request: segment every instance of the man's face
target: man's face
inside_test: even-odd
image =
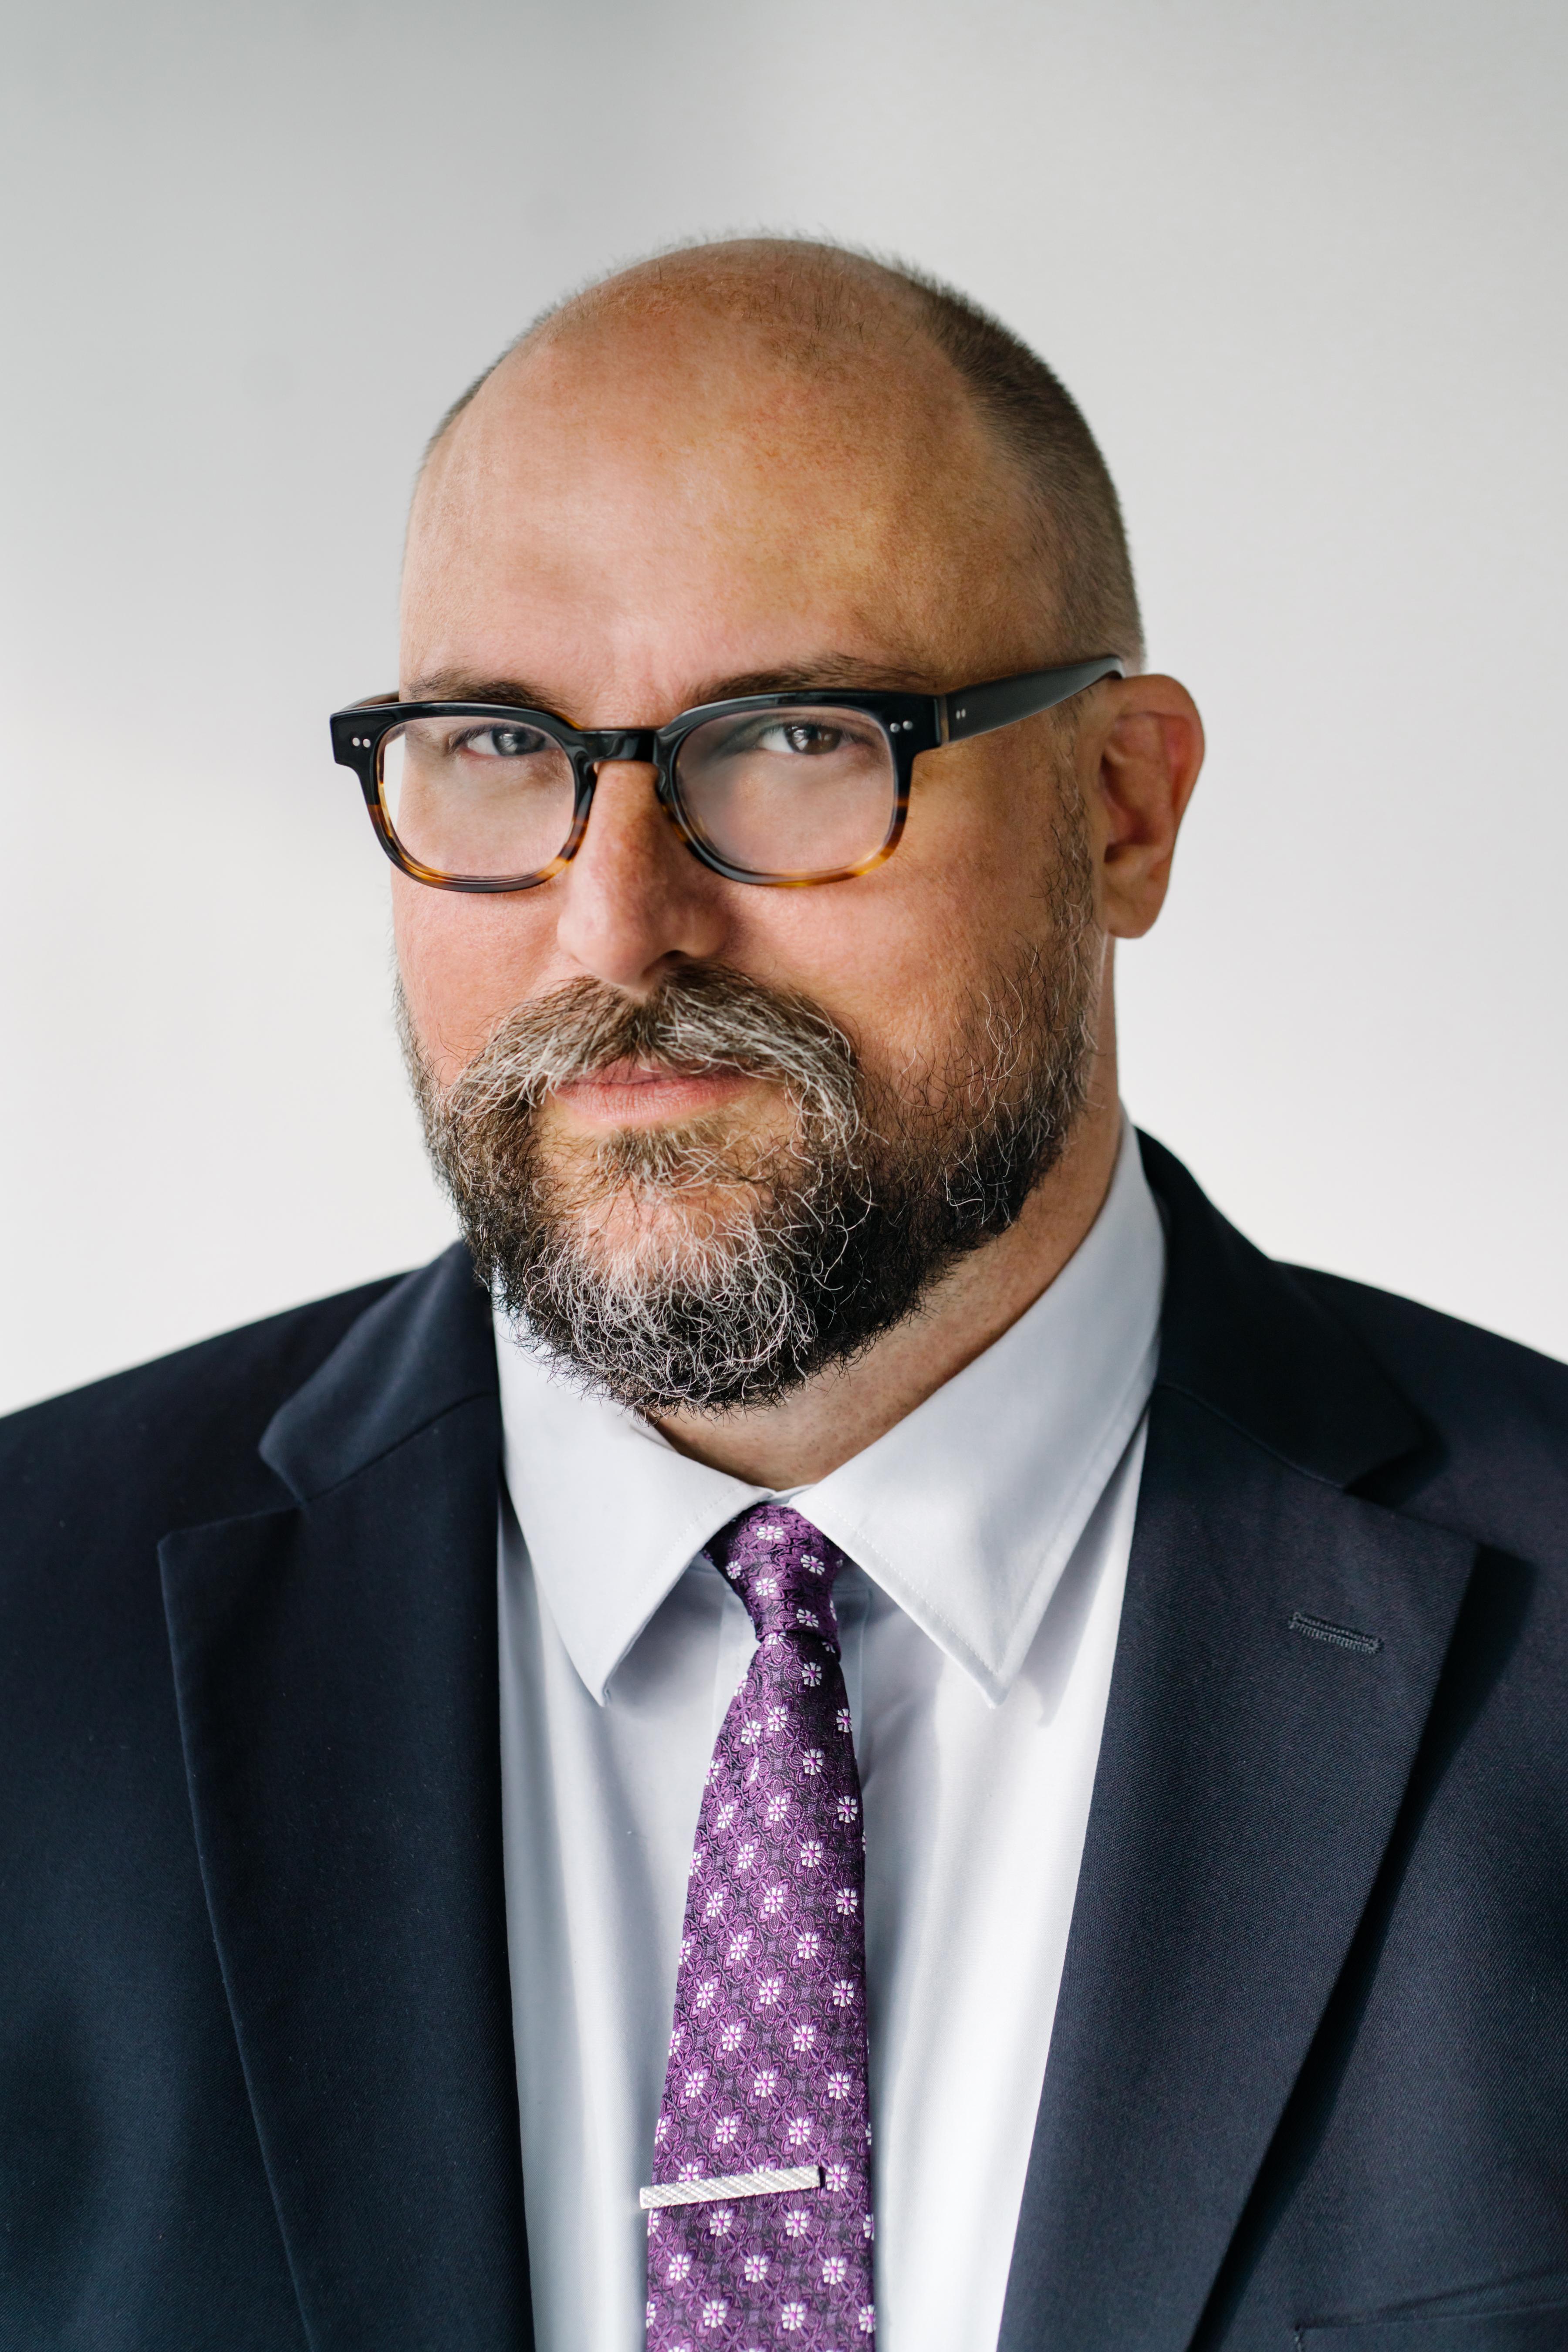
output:
[[[437,454],[416,507],[405,581],[402,685],[405,697],[476,695],[535,702],[587,727],[660,724],[693,704],[774,686],[875,685],[937,691],[1097,648],[1055,646],[1018,489],[938,360],[910,353],[907,329],[813,371],[770,352],[758,334],[697,312],[576,323],[506,363]],[[605,766],[584,846],[564,872],[532,891],[492,897],[431,890],[396,875],[394,908],[406,1013],[430,1091],[450,1088],[508,1018],[548,1003],[645,1005],[696,971],[811,1007],[847,1043],[883,1128],[984,1108],[956,1103],[966,1080],[994,1092],[996,1030],[1023,1013],[1032,975],[1058,973],[1066,955],[1093,996],[1092,862],[1083,852],[1083,809],[1048,718],[921,757],[898,853],[869,874],[830,887],[773,889],[728,882],[694,860],[658,806],[651,768]],[[744,1184],[700,1181],[699,1163],[752,1172],[752,1190],[795,1155],[801,1097],[775,1070],[689,1055],[679,1068],[635,1043],[610,1064],[546,1087],[530,1110],[531,1167],[557,1172],[574,1203],[577,1252],[626,1267],[668,1265],[755,1206]],[[646,1176],[686,1138],[680,1181],[570,1188],[565,1180],[628,1152]]]

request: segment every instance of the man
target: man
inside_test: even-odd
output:
[[[1118,1108],[1111,950],[1155,920],[1203,747],[1185,690],[1146,672],[1117,501],[1086,425],[1047,370],[962,299],[832,248],[759,240],[691,250],[613,278],[536,325],[443,424],[420,479],[409,534],[399,700],[354,704],[332,722],[391,860],[405,1035],[428,1132],[468,1240],[426,1271],[290,1314],[16,1418],[5,1429],[5,2346],[483,2348],[1073,2352],[1568,2345],[1563,1687],[1568,1374],[1405,1302],[1264,1261]]]

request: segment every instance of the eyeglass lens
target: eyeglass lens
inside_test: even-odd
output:
[[[680,813],[695,835],[726,863],[748,873],[799,878],[854,867],[874,857],[887,838],[896,811],[897,776],[889,743],[879,724],[868,715],[829,706],[716,718],[695,730],[682,743],[675,772]]]
[[[719,716],[693,730],[680,745],[673,780],[679,815],[696,839],[725,865],[763,877],[805,879],[861,866],[876,857],[891,831],[897,809],[897,772],[881,724],[864,713],[825,707]],[[574,803],[573,763],[555,740],[531,727],[489,718],[436,717],[408,721],[384,739],[381,790],[384,808],[396,838],[414,862],[441,876],[496,879],[535,876],[558,858],[571,834]]]
[[[570,757],[553,740],[531,727],[477,718],[429,717],[407,722],[383,739],[381,801],[396,839],[414,862],[443,876],[485,878],[534,876],[558,857],[571,833],[574,803],[574,779]]]

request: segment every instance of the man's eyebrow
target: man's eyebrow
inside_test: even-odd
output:
[[[828,653],[808,664],[748,672],[708,681],[692,695],[690,708],[710,702],[766,694],[824,691],[898,691],[933,692],[929,675],[911,667],[839,653]]]
[[[457,669],[437,670],[412,681],[401,698],[405,700],[479,702],[551,710],[555,707],[536,685],[519,678],[500,678]]]
[[[874,690],[932,692],[929,673],[894,663],[833,651],[810,663],[737,674],[702,681],[691,692],[685,708],[765,694]],[[407,700],[475,702],[534,709],[563,715],[561,705],[536,683],[517,677],[499,677],[457,669],[442,669],[412,680],[403,698]],[[643,715],[624,711],[605,724],[637,727],[652,723]]]

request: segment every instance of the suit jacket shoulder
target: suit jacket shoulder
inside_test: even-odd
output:
[[[1417,1412],[1427,1434],[1425,1447],[1374,1490],[1377,1498],[1472,1534],[1489,1546],[1537,1559],[1562,1559],[1568,1541],[1568,1364],[1394,1294],[1318,1271],[1290,1267],[1289,1274],[1339,1321],[1349,1327]]]
[[[276,1505],[287,1491],[258,1454],[258,1441],[276,1411],[329,1357],[353,1325],[399,1282],[395,1276],[321,1299],[220,1335],[0,1418],[0,1496],[15,1538],[32,1519],[58,1535],[108,1512],[123,1557],[128,1513],[145,1502],[159,1521],[153,1543],[173,1526]],[[8,1541],[5,1554],[12,1570],[20,1565],[19,1552]]]

